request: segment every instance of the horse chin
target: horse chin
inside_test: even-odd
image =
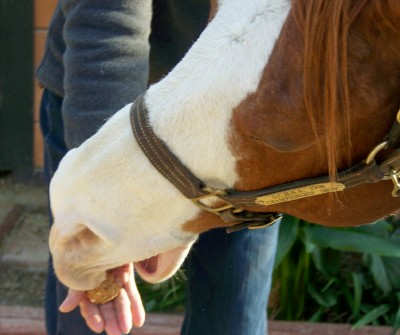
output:
[[[142,279],[150,283],[158,283],[163,281],[169,278],[175,274],[178,270],[182,264],[186,257],[190,249],[192,244],[188,245],[182,246],[169,250],[147,259],[138,262],[134,262],[135,269]]]

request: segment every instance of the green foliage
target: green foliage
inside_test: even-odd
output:
[[[380,325],[391,325],[395,329],[400,329],[400,232],[399,225],[393,218],[379,221],[375,224],[354,228],[327,228],[311,224],[286,215],[281,224],[275,267],[272,295],[270,306],[270,316],[276,319],[289,320],[308,320],[318,322],[332,322],[351,323],[355,329],[367,324]]]
[[[400,224],[393,219],[382,220],[373,225],[369,225],[356,228],[327,228],[311,224],[290,216],[285,216],[281,224],[275,266],[272,291],[270,299],[269,316],[274,319],[289,320],[305,320],[321,322],[351,323],[355,329],[368,324],[379,325],[391,325],[394,330],[400,329]],[[182,311],[184,307],[186,281],[185,272],[181,271],[172,279],[159,285],[150,285],[138,280],[138,284],[147,312],[166,311]]]
[[[179,270],[175,276],[167,281],[159,284],[149,284],[145,282],[138,277],[137,279],[137,285],[141,295],[145,309],[148,312],[182,311],[184,307],[184,303],[186,294],[186,283],[187,279],[183,271],[184,270]]]

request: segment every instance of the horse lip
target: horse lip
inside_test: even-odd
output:
[[[173,276],[180,267],[185,259],[194,241],[186,245],[179,246],[170,250],[161,253],[155,256],[133,263],[136,270],[142,279],[150,283],[158,283],[163,281]]]
[[[155,256],[151,257],[142,261],[136,262],[134,263],[136,270],[141,269],[137,272],[144,272],[148,274],[153,274],[157,271],[159,258],[159,254]]]
[[[164,276],[158,272],[160,272],[160,255],[157,255],[137,262],[133,262],[134,267],[137,273],[141,278],[147,282],[152,283],[156,283],[164,280]]]

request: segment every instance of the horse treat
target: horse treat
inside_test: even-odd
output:
[[[106,279],[97,287],[93,289],[86,292],[86,296],[91,303],[98,304],[104,304],[113,300],[120,294],[121,286],[115,281],[114,274],[108,273]]]

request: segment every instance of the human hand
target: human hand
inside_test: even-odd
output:
[[[61,312],[66,313],[71,311],[79,305],[82,316],[91,330],[97,333],[104,331],[109,335],[117,335],[129,333],[133,325],[140,328],[143,325],[145,317],[145,313],[139,292],[138,292],[134,278],[133,267],[132,263],[113,269],[113,273],[117,281],[122,284],[121,292],[116,299],[103,305],[92,304],[86,297],[84,291],[78,291],[70,289],[66,298],[59,308]]]

